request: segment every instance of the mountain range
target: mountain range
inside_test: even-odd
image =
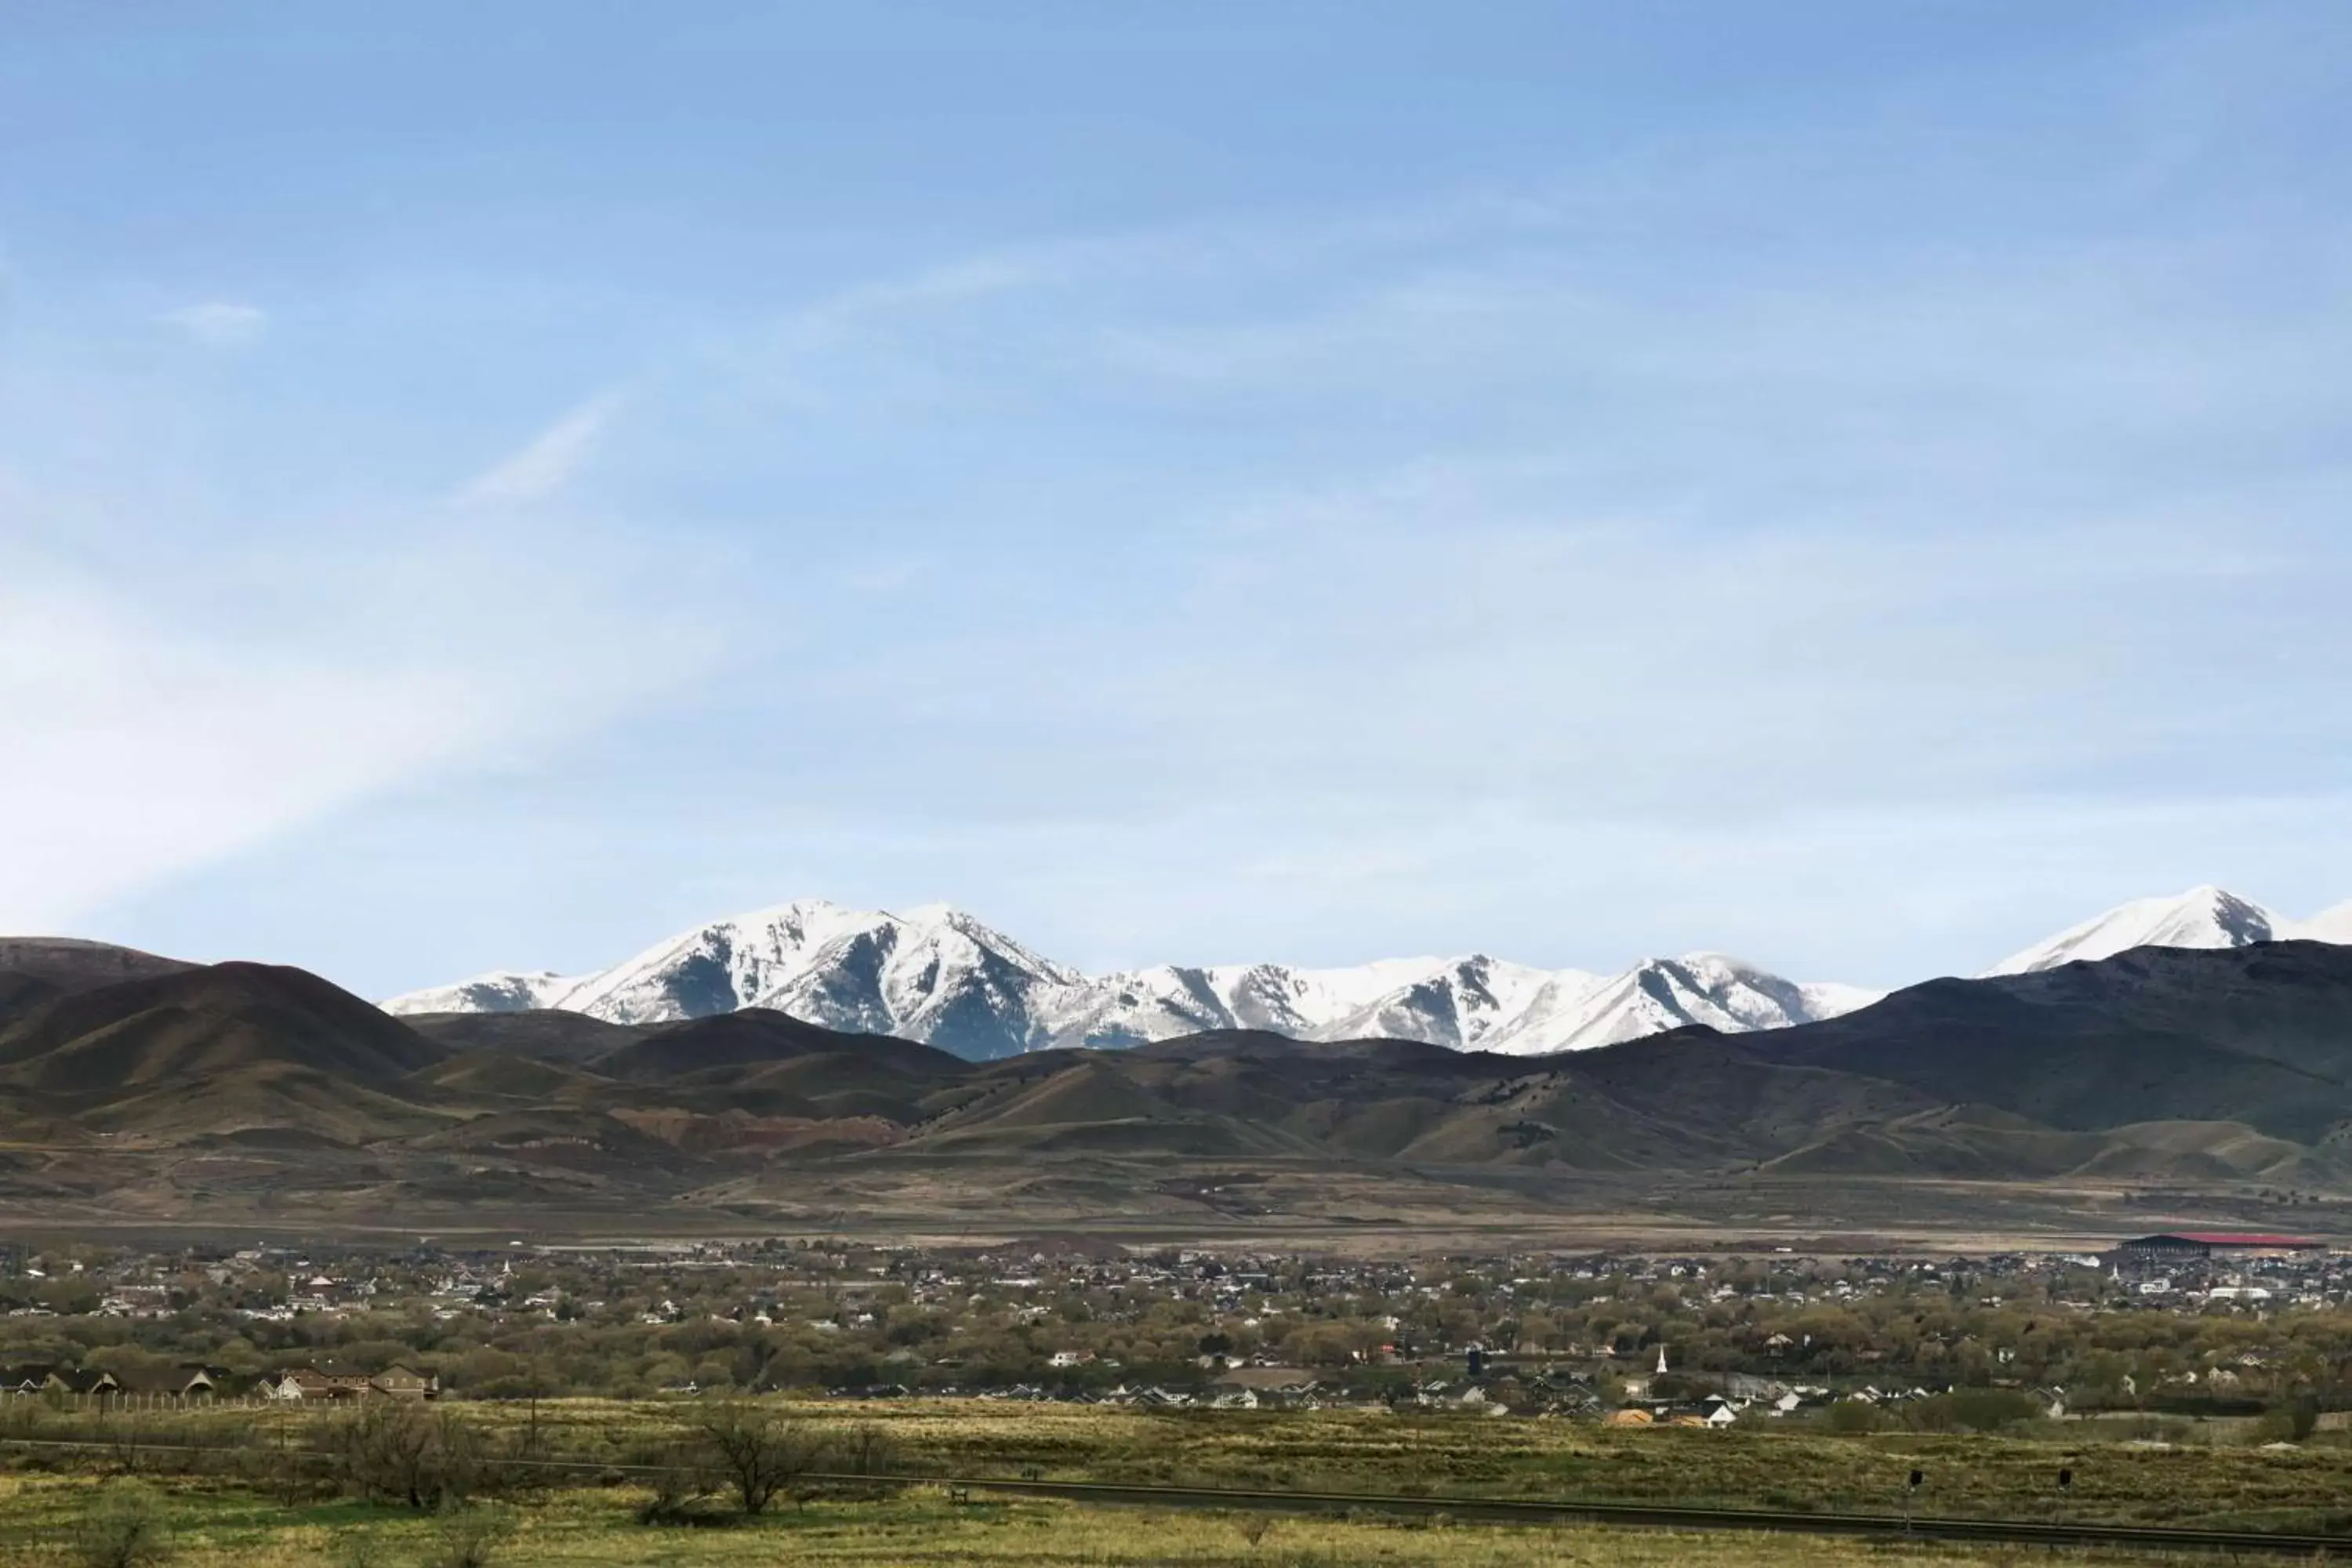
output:
[[[832,1028],[918,1039],[979,1060],[1052,1047],[1125,1047],[1216,1030],[1261,1030],[1310,1042],[1381,1037],[1519,1057],[1594,1048],[1697,1025],[1728,1035],[1828,1021],[1875,1002],[1885,994],[1854,985],[1794,982],[1738,960],[1706,952],[1645,961],[1619,974],[1539,969],[1485,955],[1385,960],[1349,968],[1308,969],[1271,963],[1202,967],[1165,966],[1094,976],[1053,961],[961,911],[931,905],[898,913],[850,910],[813,899],[709,923],[672,937],[611,968],[583,975],[505,971],[395,997],[383,1005],[395,1015],[561,1010],[623,1025],[667,1023],[763,1007]],[[2217,888],[2202,887],[2173,898],[2135,900],[2067,930],[1991,967],[1987,975],[2024,974],[2144,947],[2230,948],[2293,938],[2352,943],[2352,902],[2309,921],[2292,921]]]
[[[1122,1047],[1217,1029],[1259,1029],[1312,1041],[1380,1037],[1518,1056],[1610,1044],[1697,1022],[1734,1032],[1829,1017],[1876,998],[1862,988],[1794,984],[1735,960],[1704,953],[1649,961],[1621,975],[1543,970],[1485,956],[1387,960],[1350,968],[1307,969],[1276,963],[1157,967],[1093,977],[1053,961],[966,914],[940,905],[894,912],[855,910],[814,899],[712,922],[673,937],[612,968],[583,976],[503,972],[394,998],[384,1005],[394,1014],[560,1009],[622,1024],[667,1022],[762,1006],[832,1027],[917,1038],[982,1060],[1051,1047]]]
[[[552,1008],[392,1016],[302,970],[245,962],[202,966],[83,943],[0,945],[0,1205],[65,1223],[341,1224],[413,1232],[425,1226],[898,1226],[915,1229],[1109,1221],[1167,1227],[1286,1219],[1351,1226],[1646,1212],[1671,1225],[1917,1224],[1945,1211],[1986,1223],[2068,1226],[2154,1182],[2175,1193],[2173,1210],[2256,1216],[2285,1191],[2352,1193],[2352,946],[2277,938],[2218,948],[2149,947],[2013,975],[1928,981],[1826,1020],[1741,1033],[1688,1025],[1641,1040],[1528,1058],[1393,1037],[1307,1040],[1265,1028],[1219,1028],[1108,1050],[1078,1047],[982,1060],[900,1037],[833,1029],[764,1005],[633,1023]]]

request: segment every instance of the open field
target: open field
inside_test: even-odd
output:
[[[1691,1564],[1705,1568],[1793,1568],[1797,1565],[2149,1562],[2131,1553],[1874,1542],[1761,1534],[1629,1531],[1597,1527],[1529,1528],[1443,1521],[1298,1517],[1090,1507],[1033,1500],[956,1507],[935,1489],[913,1488],[884,1500],[817,1500],[751,1523],[715,1529],[652,1529],[635,1522],[638,1495],[625,1489],[559,1492],[524,1506],[493,1510],[489,1563],[635,1565],[693,1568],[784,1562],[843,1565],[928,1564],[1233,1564],[1256,1568],[1367,1563],[1413,1565]],[[440,1518],[341,1501],[286,1506],[248,1494],[204,1488],[157,1490],[174,1563],[188,1568],[290,1568],[322,1563],[420,1568],[452,1561],[451,1525]],[[78,1527],[101,1495],[101,1484],[85,1478],[0,1477],[0,1560],[12,1564],[79,1564]]]
[[[2172,1426],[2168,1442],[2133,1436],[2147,1428],[2127,1420],[2053,1424],[2024,1437],[1906,1433],[1857,1436],[1780,1428],[1622,1431],[1575,1422],[1348,1411],[1150,1413],[993,1401],[857,1404],[768,1399],[756,1403],[818,1448],[837,1455],[877,1439],[894,1479],[951,1476],[1454,1500],[1602,1502],[1886,1515],[1902,1511],[1909,1471],[1925,1475],[1915,1502],[1921,1516],[2336,1534],[2352,1529],[2352,1447],[2333,1432],[2297,1447],[2258,1447],[2232,1426]],[[20,1402],[9,1412],[1,1449],[25,1510],[65,1514],[91,1478],[128,1470],[189,1491],[186,1506],[220,1531],[259,1531],[270,1542],[336,1519],[338,1426],[351,1414],[246,1409],[97,1416]],[[479,1439],[485,1489],[520,1499],[535,1530],[593,1534],[593,1520],[626,1518],[614,1497],[692,1454],[705,1405],[691,1402],[555,1401],[443,1405],[435,1415],[461,1422]],[[1124,1561],[1115,1539],[1137,1516],[1126,1510],[1024,1500],[942,1514],[935,1485],[915,1484],[891,1500],[820,1496],[808,1506],[830,1531],[822,1561],[924,1561],[909,1542],[959,1561],[990,1561],[997,1544],[1054,1520],[1105,1539],[1096,1561]],[[677,1544],[675,1532],[641,1531],[648,1562],[726,1562],[737,1538]],[[1214,1526],[1190,1516],[1178,1533],[1193,1555],[1151,1560],[1223,1562]],[[1393,1521],[1376,1538],[1393,1561],[1420,1561],[1411,1531]],[[1349,1525],[1286,1518],[1276,1527],[1293,1545]],[[1717,1545],[1726,1562],[1780,1561],[1780,1544]],[[421,1528],[404,1511],[381,1516],[391,1537]],[[1465,1535],[1511,1534],[1507,1525],[1464,1525]],[[899,1546],[867,1539],[874,1531],[911,1532]],[[793,1521],[759,1529],[816,1529],[788,1508]]]
[[[979,1163],[952,1169],[798,1174],[730,1208],[670,1205],[656,1219],[641,1206],[501,1205],[494,1196],[373,1205],[362,1194],[206,1192],[204,1219],[185,1218],[177,1187],[142,1196],[117,1185],[81,1198],[0,1188],[0,1215],[10,1237],[34,1246],[94,1243],[142,1248],[337,1242],[359,1246],[503,1247],[514,1236],[585,1246],[745,1242],[780,1234],[928,1247],[989,1247],[1042,1234],[1078,1234],[1130,1247],[1242,1247],[1395,1258],[1467,1251],[1797,1251],[1843,1254],[2100,1250],[2122,1236],[2168,1229],[2275,1229],[2284,1223],[2278,1204],[2257,1189],[2113,1182],[2011,1182],[1884,1177],[1868,1181],[1768,1175],[1602,1177],[1580,1174],[1344,1171],[1262,1160],[1248,1173],[1254,1211],[1244,1215],[1154,1192],[1155,1187],[1231,1188],[1237,1172],[1213,1163],[1035,1157],[1017,1172]],[[2352,1197],[2312,1194],[2293,1211],[2291,1229],[2352,1236]],[[55,1152],[0,1139],[0,1165],[47,1161]]]

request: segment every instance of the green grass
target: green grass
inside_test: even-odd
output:
[[[2275,1451],[2236,1441],[2156,1449],[2116,1441],[2125,1423],[2075,1423],[2021,1437],[1899,1434],[1842,1437],[1805,1425],[1759,1422],[1727,1431],[1614,1430],[1570,1421],[1360,1412],[1152,1414],[1101,1407],[972,1401],[845,1404],[766,1401],[824,1433],[872,1425],[890,1434],[901,1474],[1007,1477],[1432,1497],[1604,1500],[1898,1513],[1911,1469],[1927,1474],[1914,1505],[1923,1514],[2347,1533],[2352,1526],[2352,1449],[2334,1441]],[[1735,1542],[1709,1536],[1666,1552],[1656,1534],[1457,1524],[1450,1531],[1285,1518],[1271,1529],[1289,1557],[1247,1547],[1239,1521],[1219,1516],[1024,1501],[951,1510],[937,1487],[913,1486],[887,1500],[824,1500],[751,1529],[646,1530],[631,1522],[629,1487],[595,1485],[595,1470],[680,1451],[692,1403],[563,1400],[539,1405],[450,1405],[509,1452],[535,1425],[537,1450],[590,1467],[520,1502],[508,1562],[684,1563],[771,1560],[782,1543],[808,1562],[1477,1562],[1494,1542],[1495,1561],[1839,1562],[1885,1550],[1813,1539]],[[60,1531],[100,1475],[129,1467],[177,1491],[183,1562],[320,1562],[341,1530],[398,1550],[386,1563],[425,1562],[431,1521],[316,1498],[330,1489],[321,1465],[289,1487],[289,1455],[324,1436],[323,1414],[238,1408],[96,1421],[81,1414],[18,1407],[0,1426],[0,1436],[56,1439],[108,1434],[112,1447],[80,1452],[0,1447],[0,1563],[63,1561]],[[196,1466],[152,1446],[194,1439],[218,1446]],[[1607,1539],[1610,1555],[1576,1557],[1572,1542]],[[2054,1486],[2062,1466],[2074,1473],[2069,1494]],[[1442,1533],[1449,1547],[1431,1557],[1426,1542]]]
[[[1252,1568],[1328,1568],[1358,1563],[1502,1568],[1521,1564],[1622,1564],[1633,1568],[1796,1568],[1799,1564],[1930,1564],[2128,1562],[2126,1556],[1850,1542],[1822,1538],[1263,1516],[1027,1502],[958,1508],[934,1489],[912,1489],[887,1500],[821,1501],[725,1529],[651,1529],[634,1522],[635,1493],[618,1489],[565,1491],[510,1512],[514,1526],[492,1561],[503,1564],[709,1568],[787,1563],[877,1568],[885,1564],[1248,1565]],[[382,1568],[427,1568],[443,1546],[440,1520],[340,1502],[283,1508],[247,1494],[185,1486],[160,1492],[173,1563],[186,1568],[286,1568],[342,1562]],[[0,1477],[0,1562],[28,1568],[78,1563],[70,1536],[102,1489],[89,1477]]]

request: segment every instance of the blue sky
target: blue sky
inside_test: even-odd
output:
[[[593,967],[699,919],[811,893],[870,906],[949,900],[1080,965],[1467,951],[1595,968],[1706,946],[1809,977],[1887,983],[1969,968],[2118,899],[2215,880],[2297,915],[2352,896],[2352,10],[2321,4],[1396,5],[725,6],[0,5],[0,929],[73,931],[192,954],[296,961],[375,994],[503,964]]]

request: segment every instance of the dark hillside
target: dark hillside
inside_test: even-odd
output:
[[[842,1056],[928,1081],[958,1079],[973,1070],[971,1062],[945,1051],[893,1037],[841,1032],[803,1022],[772,1009],[753,1008],[654,1027],[636,1039],[593,1059],[588,1065],[604,1076],[631,1081],[647,1081],[727,1068],[764,1067],[811,1056]]]
[[[1738,1047],[1762,1059],[1831,1068],[1911,1086],[1943,1100],[1998,1106],[2059,1128],[2087,1129],[2157,1121],[2234,1121],[2301,1142],[2314,1142],[2352,1113],[2352,947],[2297,942],[2228,950],[2142,949],[2098,963],[2079,963],[2035,974],[1973,980],[1944,979],[1913,986],[1840,1019],[1739,1037]],[[1595,1053],[1617,1058],[1656,1048],[1667,1037]]]
[[[388,1084],[445,1058],[449,1052],[355,996],[301,969],[235,963],[181,971],[55,997],[0,1028],[0,1079],[44,1092],[95,1096],[277,1061],[364,1083]]]
[[[196,968],[196,964],[126,947],[79,939],[50,937],[0,937],[0,972],[27,975],[53,984],[61,992],[87,990],[128,980],[151,978]]]
[[[1247,1215],[1321,1211],[1386,1225],[1394,1204],[1510,1213],[1600,1201],[1675,1204],[1691,1194],[1744,1215],[1904,1207],[1959,1183],[2000,1187],[1983,1205],[2084,1203],[2083,1193],[2152,1186],[2230,1194],[2352,1190],[2352,949],[2290,943],[2227,952],[2143,952],[2025,977],[1930,983],[1823,1025],[1735,1037],[1690,1029],[1598,1050],[1530,1059],[1383,1039],[1307,1043],[1264,1032],[1224,1031],[1118,1050],[1043,1051],[981,1063],[898,1037],[833,1031],[760,1008],[664,1025],[621,1026],[556,1012],[394,1018],[302,971],[252,964],[180,967],[92,985],[91,976],[145,958],[67,943],[11,977],[20,1010],[0,1013],[0,1203],[139,1191],[142,1214],[177,1214],[236,1196],[257,1215],[321,1205],[406,1226],[412,1208],[584,1205],[626,1226],[683,1205],[819,1222],[884,1209],[990,1224],[1015,1201],[1046,1213]]]
[[[613,1024],[581,1014],[549,1008],[499,1013],[436,1013],[403,1015],[404,1024],[455,1051],[492,1050],[560,1062],[583,1063],[643,1037],[649,1032],[646,1026]]]
[[[70,938],[0,937],[0,1025],[49,999],[131,980],[152,978],[195,968],[193,964],[133,949]]]

